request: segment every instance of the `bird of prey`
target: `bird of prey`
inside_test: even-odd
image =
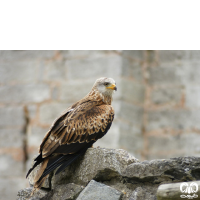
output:
[[[114,110],[111,105],[113,92],[117,90],[115,81],[111,78],[107,78],[103,77],[96,80],[93,86],[91,91],[82,99],[75,103],[66,110],[60,117],[55,120],[50,129],[46,134],[40,146],[39,151],[39,155],[35,158],[35,162],[32,168],[28,172],[26,178],[30,174],[35,167],[41,163],[41,164],[34,179],[34,190],[41,188],[44,181],[47,178],[48,174],[57,168],[56,175],[63,170],[80,156],[84,154],[88,148],[92,147],[93,143],[104,136],[107,132],[111,126],[112,122],[114,118]]]

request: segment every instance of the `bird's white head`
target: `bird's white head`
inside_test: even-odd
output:
[[[97,89],[101,95],[102,94],[104,96],[106,96],[112,98],[112,96],[113,92],[117,90],[116,83],[114,79],[110,78],[102,77],[104,78],[101,78],[97,79],[95,83],[94,84],[93,88]]]

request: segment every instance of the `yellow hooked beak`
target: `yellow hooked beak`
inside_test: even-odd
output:
[[[107,89],[111,89],[117,91],[117,88],[115,84],[111,84],[113,85],[106,87]]]

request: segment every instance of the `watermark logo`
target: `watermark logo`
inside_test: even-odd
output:
[[[188,182],[183,182],[183,184],[182,182],[180,186],[180,190],[182,193],[186,193],[179,196],[182,198],[184,198],[191,199],[196,198],[199,196],[194,193],[197,193],[198,189],[198,184],[194,182],[193,182],[190,184],[186,183]]]

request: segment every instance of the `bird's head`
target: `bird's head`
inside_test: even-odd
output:
[[[112,98],[112,96],[113,92],[117,90],[116,83],[114,80],[115,79],[110,78],[106,78],[105,77],[97,79],[95,83],[94,84],[93,88],[96,90],[98,90],[98,92],[104,96],[106,96]]]

